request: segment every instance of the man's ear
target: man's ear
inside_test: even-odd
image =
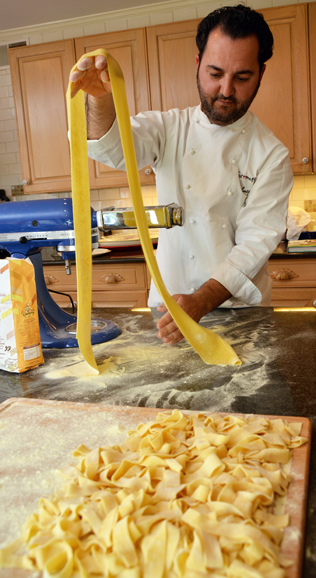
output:
[[[198,71],[199,65],[199,61],[200,63],[199,56],[197,53],[195,57],[196,63],[196,67]]]
[[[266,65],[264,64],[260,73],[259,83],[260,81],[260,84],[264,73],[266,69]]]

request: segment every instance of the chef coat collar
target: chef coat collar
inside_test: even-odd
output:
[[[235,131],[240,131],[244,129],[250,120],[251,114],[249,110],[239,119],[235,122],[225,126],[221,126],[216,124],[211,124],[207,117],[201,108],[201,104],[197,106],[195,112],[193,116],[193,120],[200,123],[203,126],[208,127],[212,129],[229,129]]]

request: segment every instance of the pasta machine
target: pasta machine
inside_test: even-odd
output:
[[[0,204],[0,250],[3,257],[11,257],[19,259],[29,258],[33,263],[35,272],[41,341],[43,348],[53,348],[78,347],[76,336],[76,316],[68,313],[59,307],[50,294],[46,286],[43,271],[41,250],[45,247],[55,247],[65,264],[67,273],[71,274],[71,260],[75,259],[76,254],[72,202],[71,198],[57,198],[59,199],[38,200],[4,203]],[[101,233],[109,232],[113,229],[137,228],[132,208],[118,209],[111,207],[95,212],[91,207],[91,250],[97,248]],[[165,206],[145,207],[146,217],[148,226],[158,228],[170,228],[177,225],[182,226],[184,219],[183,209],[175,204]],[[118,336],[121,332],[120,328],[112,322],[95,319],[91,320],[91,344],[108,341]]]

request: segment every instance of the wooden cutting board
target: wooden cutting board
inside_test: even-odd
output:
[[[24,523],[37,507],[39,498],[53,493],[56,486],[62,485],[62,478],[59,471],[76,462],[72,457],[73,450],[79,445],[83,443],[92,449],[97,446],[120,444],[126,439],[128,431],[135,428],[139,423],[155,420],[157,413],[162,410],[151,408],[101,405],[32,399],[10,398],[0,405],[0,502],[1,506],[0,527],[0,547],[6,545],[20,534]],[[308,438],[308,443],[295,450],[289,469],[292,479],[286,498],[281,498],[276,507],[276,513],[288,512],[290,516],[290,525],[285,531],[281,550],[284,555],[294,561],[294,565],[286,571],[286,578],[300,578],[303,556],[305,523],[311,438],[311,422],[306,418],[278,416],[265,416],[271,419],[279,417],[290,422],[301,422],[303,426],[301,435]],[[0,578],[25,578],[36,574],[23,570],[1,569]],[[183,412],[187,414],[195,412]]]

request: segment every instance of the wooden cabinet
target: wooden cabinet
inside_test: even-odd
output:
[[[17,116],[18,134],[24,189],[25,193],[38,193],[52,191],[66,191],[71,189],[70,154],[67,132],[68,128],[66,104],[65,96],[68,84],[69,71],[75,62],[73,40],[62,41],[11,49],[9,52],[13,91]]]
[[[292,5],[283,7],[260,10],[271,28],[275,42],[274,55],[268,63],[261,86],[251,108],[260,118],[289,149],[293,173],[298,174],[312,172],[309,68],[308,45],[307,5]],[[152,105],[153,109],[167,110],[173,107],[185,108],[200,103],[196,84],[195,56],[197,52],[195,37],[199,20],[183,22],[155,26],[147,28],[148,54]]]
[[[273,279],[272,292],[272,297],[271,306],[277,306],[296,307],[313,306],[316,296],[316,258],[297,259],[293,257],[288,259],[271,259],[269,262],[269,271]]]
[[[267,62],[267,68],[264,74],[261,86],[253,103],[251,109],[273,132],[289,149],[292,169],[295,174],[311,173],[312,169],[310,96],[309,72],[308,41],[307,5],[292,5],[260,10],[269,25],[274,37],[274,54],[271,60]]]
[[[168,110],[174,108],[184,109],[189,106],[196,106],[200,101],[196,83],[196,70],[195,57],[197,50],[195,39],[198,24],[200,20],[193,20],[149,27],[147,31],[148,54],[150,81],[152,110]]]
[[[148,111],[150,107],[148,69],[146,53],[146,34],[145,29],[135,29],[133,30],[89,36],[75,39],[76,61],[84,54],[88,52],[103,48],[109,51],[121,66],[124,75],[129,109],[131,116],[143,111]],[[128,183],[126,173],[109,168],[102,164],[91,160],[89,169],[90,177],[90,184],[92,188],[116,186],[126,186]],[[153,172],[151,168],[147,167],[140,171],[140,178],[141,184],[153,184],[155,181]]]
[[[135,30],[92,36],[12,49],[9,51],[13,90],[16,110],[23,181],[25,194],[71,190],[70,153],[68,137],[68,128],[66,98],[70,69],[84,53],[102,47],[108,49],[119,62],[124,73],[129,106],[131,114],[150,109],[145,28]],[[125,172],[110,169],[100,164],[90,160],[90,188],[95,188],[119,186],[126,186],[128,182]],[[147,167],[140,172],[141,184],[151,184],[155,183],[152,169]]]
[[[102,264],[93,263],[92,270],[92,307],[147,307],[149,284],[149,278],[146,263],[124,263],[114,264],[110,263]],[[56,302],[62,307],[70,307],[71,303],[67,293],[76,303],[77,299],[76,266],[72,264],[72,272],[70,276],[66,274],[65,267],[62,265],[44,265],[44,274],[46,285],[49,290],[57,291],[66,294],[62,295],[51,293],[51,295]]]

